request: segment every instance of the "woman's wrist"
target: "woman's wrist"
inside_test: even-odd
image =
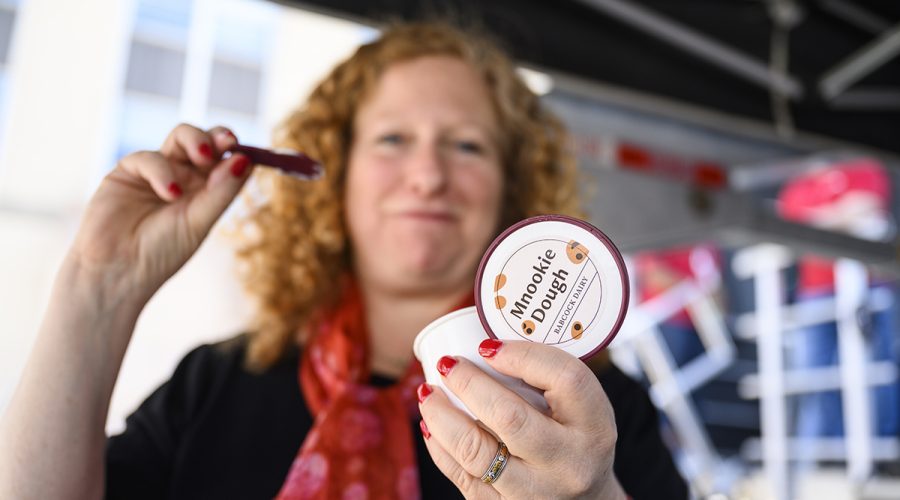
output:
[[[135,319],[154,293],[140,286],[126,267],[118,264],[99,265],[86,262],[73,252],[65,257],[56,278],[54,294],[60,293],[66,295],[70,300],[101,314],[133,315]]]
[[[101,269],[84,266],[75,256],[69,255],[64,260],[55,279],[42,327],[42,333],[63,342],[71,341],[92,343],[91,338],[104,342],[104,349],[110,349],[105,355],[117,358],[123,355],[139,316],[151,295],[134,286],[127,272],[118,272],[114,269]],[[59,335],[66,336],[68,340],[63,340]]]
[[[143,298],[139,292],[130,288],[125,273],[120,276],[95,272],[80,265],[76,260],[67,255],[56,277],[33,356],[40,358],[41,353],[56,363],[64,363],[70,360],[84,360],[99,370],[97,380],[104,380],[100,393],[111,392],[119,367],[139,316],[149,297]],[[68,353],[64,357],[58,358],[60,352]]]

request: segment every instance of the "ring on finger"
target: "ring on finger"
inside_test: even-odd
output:
[[[498,442],[498,449],[492,462],[481,478],[482,482],[489,484],[494,483],[500,476],[509,460],[509,454],[507,446],[502,442]]]

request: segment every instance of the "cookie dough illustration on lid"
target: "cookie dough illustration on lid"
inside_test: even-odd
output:
[[[581,263],[587,256],[588,250],[582,245],[576,241],[572,240],[568,244],[566,251],[568,257],[571,262],[576,265]]]
[[[508,229],[494,241],[482,260],[476,281],[476,303],[480,319],[490,336],[502,339],[522,339],[557,346],[585,360],[610,343],[623,322],[628,300],[628,281],[621,255],[606,235],[584,221],[564,216],[540,216],[523,221]]]
[[[584,328],[580,321],[574,321],[571,327],[571,334],[572,338],[577,340],[581,337]]]
[[[526,320],[522,322],[522,330],[526,335],[530,335],[535,332],[535,327],[534,323],[530,320]]]
[[[495,278],[494,292],[498,292],[506,284],[506,278],[502,273]],[[505,307],[506,303],[506,298],[498,293],[495,297],[495,305],[497,309],[501,309]]]

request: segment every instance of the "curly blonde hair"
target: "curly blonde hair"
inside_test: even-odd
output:
[[[275,145],[300,150],[323,163],[327,175],[315,182],[304,182],[259,169],[254,175],[262,196],[248,197],[251,212],[239,222],[240,245],[237,254],[246,290],[256,302],[257,309],[251,330],[246,361],[250,369],[261,370],[276,362],[290,346],[306,339],[305,327],[315,312],[337,300],[340,291],[333,278],[351,272],[350,241],[344,221],[344,187],[355,114],[390,65],[424,56],[454,56],[468,63],[482,76],[488,88],[503,136],[500,143],[505,182],[503,227],[530,216],[553,213],[583,216],[577,190],[575,161],[567,149],[567,135],[560,122],[542,107],[537,96],[520,79],[511,60],[484,36],[461,30],[444,22],[422,22],[395,25],[386,29],[377,40],[360,47],[350,58],[336,66],[312,92],[304,105],[293,111],[275,131]]]

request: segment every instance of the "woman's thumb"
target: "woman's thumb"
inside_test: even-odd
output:
[[[188,208],[188,215],[192,229],[203,235],[207,234],[241,189],[252,171],[250,160],[246,155],[237,153],[222,161],[211,171],[204,189],[197,193]]]

